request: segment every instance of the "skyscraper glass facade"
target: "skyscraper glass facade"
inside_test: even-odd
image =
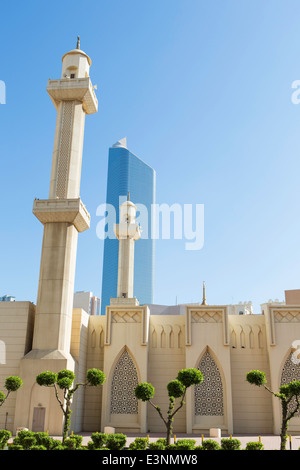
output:
[[[151,205],[155,203],[155,197],[156,175],[154,170],[131,152],[124,146],[114,146],[109,149],[108,170],[106,203],[114,207],[116,214],[116,223],[119,223],[119,205],[126,200],[129,192],[131,201],[137,206],[137,222],[141,222],[142,236],[135,244],[134,273],[134,296],[139,300],[140,304],[153,303],[154,271],[154,241],[151,237]],[[105,307],[110,304],[110,298],[117,298],[118,258],[119,243],[116,238],[108,237],[104,241],[103,274],[102,281],[101,315],[105,314]],[[145,206],[148,212],[142,211]]]

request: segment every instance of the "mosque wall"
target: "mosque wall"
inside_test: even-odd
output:
[[[5,380],[8,376],[15,375],[20,375],[20,359],[31,349],[34,323],[35,306],[29,302],[0,302],[0,390],[6,393],[4,386]],[[0,429],[7,429],[12,432],[15,426],[14,422],[16,401],[16,393],[11,393],[5,403],[5,407],[0,414]]]
[[[232,315],[230,318],[230,352],[232,391],[233,414],[233,427],[235,433],[256,433],[261,434],[273,432],[273,420],[272,395],[263,388],[250,385],[246,380],[246,374],[253,369],[265,371],[268,383],[270,383],[270,368],[266,336],[265,318],[264,315]]]
[[[105,323],[105,316],[89,316],[88,331],[88,340],[86,358],[86,370],[93,368],[99,369],[103,371],[104,367],[104,345]],[[89,387],[85,388],[84,406],[83,431],[89,432],[100,431],[101,423],[101,408],[103,391],[102,387]]]

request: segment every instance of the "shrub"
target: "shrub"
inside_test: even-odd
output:
[[[64,443],[63,444],[67,450],[76,450],[80,448],[82,443],[82,436],[78,435],[72,435],[68,437],[70,438],[65,439]]]
[[[264,450],[264,445],[260,442],[248,442],[246,445],[245,450]]]
[[[8,441],[12,436],[11,432],[7,430],[0,430],[0,450],[4,450],[6,446]]]
[[[106,443],[106,447],[110,450],[120,450],[124,448],[126,443],[126,437],[125,435],[120,433],[115,433],[117,434],[108,434]]]
[[[30,450],[42,450],[46,451],[47,450],[46,447],[45,447],[41,445],[35,445],[31,447]]]
[[[224,450],[240,450],[241,442],[237,439],[233,439],[225,438],[221,440],[221,449]]]
[[[178,450],[193,450],[195,449],[196,441],[192,439],[180,439],[174,444],[177,451]]]
[[[149,439],[140,437],[141,438],[136,438],[135,441],[130,444],[129,447],[130,450],[146,450],[148,446],[148,440]]]
[[[46,450],[51,450],[55,445],[55,443],[57,443],[61,444],[61,442],[57,440],[57,441],[52,438],[45,432],[37,432],[36,434],[35,432],[36,445],[38,446],[42,446],[46,448]]]
[[[108,434],[103,433],[99,432],[94,432],[96,433],[92,433],[91,436],[92,441],[88,442],[88,449],[91,450],[99,449],[103,448],[106,443]]]
[[[166,446],[165,449],[168,450],[177,450],[176,444],[170,444]]]
[[[204,440],[202,444],[202,449],[200,450],[220,450],[220,445],[215,440],[211,439],[206,439],[208,440]]]
[[[149,443],[148,447],[150,451],[151,450],[164,450],[165,448],[165,444],[163,442],[159,442],[159,440],[157,440],[157,441]]]
[[[160,438],[155,441],[158,443],[162,443],[165,447],[167,444],[167,439],[165,438]]]
[[[61,441],[59,444],[55,445],[50,449],[52,450],[65,450],[65,448],[62,444]]]
[[[23,450],[23,449],[22,445],[20,445],[12,444],[8,446],[8,450]]]
[[[20,430],[18,434],[13,440],[13,445],[22,446],[22,448],[28,450],[31,446],[36,444],[35,433],[31,431],[27,430]]]
[[[30,449],[34,446],[36,445],[36,440],[34,436],[27,436],[29,437],[24,437],[24,439],[22,441],[22,445],[25,450],[29,450]]]

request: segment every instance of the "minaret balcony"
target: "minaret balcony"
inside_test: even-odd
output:
[[[114,232],[118,240],[125,239],[131,239],[135,241],[141,238],[141,231],[139,225],[136,223],[127,224],[125,223],[121,223],[119,224],[114,224]]]
[[[62,101],[70,101],[74,100],[82,102],[84,110],[86,114],[92,114],[97,112],[98,108],[98,101],[93,87],[91,81],[89,77],[83,78],[66,78],[54,80],[48,80],[47,87],[47,91],[50,96],[53,103],[57,110],[58,104]]]
[[[66,222],[74,225],[78,232],[82,232],[86,230],[90,227],[90,215],[79,197],[78,199],[52,199],[44,200],[36,199],[34,200],[33,213],[42,224],[58,222]]]

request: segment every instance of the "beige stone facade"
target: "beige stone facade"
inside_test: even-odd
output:
[[[80,391],[73,401],[72,428],[74,432],[103,430],[108,425],[120,432],[130,433],[164,432],[164,426],[156,411],[151,406],[137,401],[134,396],[134,387],[140,382],[151,382],[155,388],[154,402],[165,412],[168,406],[167,383],[176,377],[179,370],[191,367],[199,368],[204,376],[203,385],[188,390],[186,404],[176,416],[174,426],[175,432],[202,434],[213,428],[220,428],[223,434],[249,433],[260,434],[280,432],[280,409],[278,401],[264,389],[249,385],[245,378],[248,371],[258,369],[266,372],[269,387],[276,391],[285,380],[300,379],[300,366],[291,362],[291,354],[295,352],[294,342],[300,340],[300,306],[293,306],[266,304],[262,306],[263,314],[248,315],[228,315],[228,306],[185,305],[185,314],[171,315],[151,315],[151,306],[134,306],[118,304],[109,306],[105,316],[90,316],[82,309],[74,309],[70,334],[70,355],[56,353],[54,358],[52,353],[42,361],[30,360],[30,384],[24,374],[29,370],[23,368],[24,360],[32,355],[35,306],[27,302],[0,302],[1,341],[6,344],[6,364],[0,365],[0,390],[3,386],[5,377],[9,375],[20,375],[26,385],[15,394],[11,394],[7,404],[0,413],[0,426],[15,432],[20,425],[35,430],[34,417],[37,408],[45,409],[42,427],[54,435],[61,432],[62,416],[52,390],[48,390],[35,384],[34,377],[44,370],[60,370],[71,365],[76,374],[76,380],[83,381],[87,369],[95,367],[104,371],[106,376],[105,385],[99,388],[89,387]],[[300,433],[300,417],[294,417],[289,428],[292,433]]]

